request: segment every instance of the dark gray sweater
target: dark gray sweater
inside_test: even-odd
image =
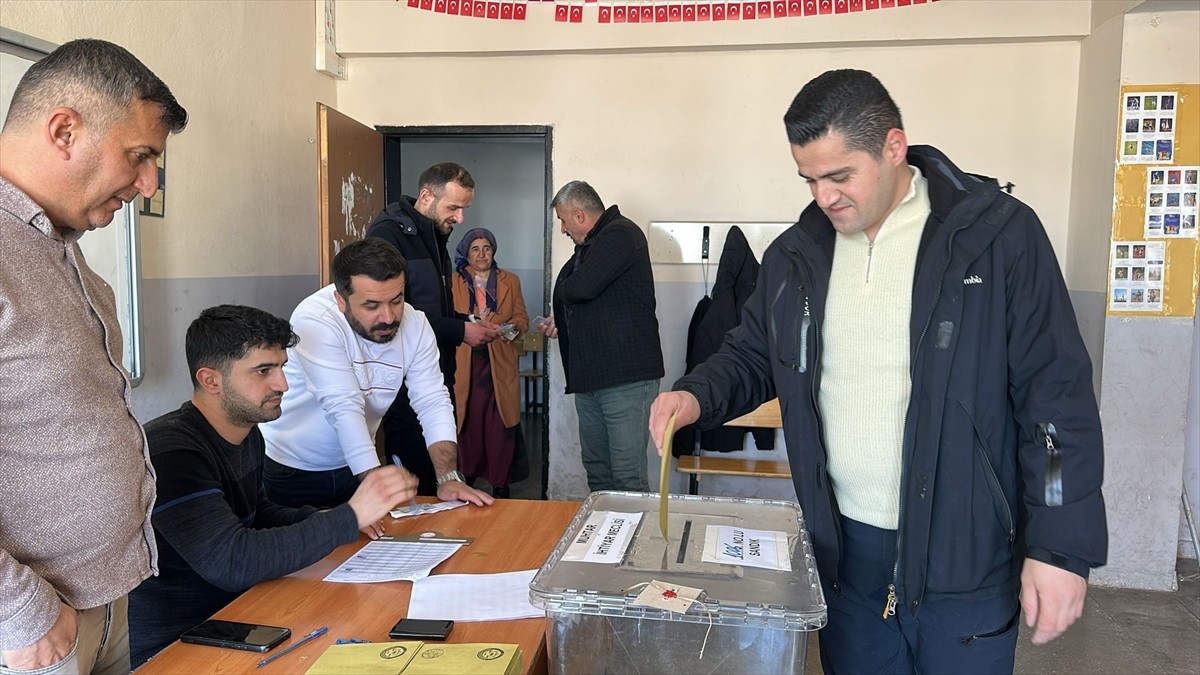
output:
[[[179,409],[151,421],[145,429],[157,478],[158,493],[152,520],[159,547],[159,576],[147,579],[129,595],[130,649],[134,668],[178,638],[187,629],[203,621],[257,583],[287,575],[320,560],[338,546],[358,538],[357,518],[347,503],[324,512],[308,506],[296,510],[267,502],[262,488],[263,438],[256,426],[238,447],[227,443],[189,401]]]

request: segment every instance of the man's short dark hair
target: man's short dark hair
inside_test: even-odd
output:
[[[475,182],[467,169],[456,163],[450,162],[443,162],[432,166],[423,171],[419,178],[418,190],[423,189],[429,189],[436,197],[440,197],[448,183],[455,182],[469,190],[475,190]]]
[[[349,244],[334,257],[331,268],[334,286],[343,299],[349,299],[353,292],[352,277],[362,275],[379,282],[388,281],[406,273],[407,263],[400,251],[387,241],[376,237],[370,237]]]
[[[789,141],[792,145],[803,146],[834,131],[842,135],[847,148],[865,152],[876,158],[881,157],[888,132],[892,129],[903,129],[900,111],[880,81],[871,73],[860,70],[843,69],[828,71],[807,83],[795,97],[784,116],[784,121]]]
[[[257,308],[237,305],[218,305],[204,310],[190,325],[186,333],[185,343],[186,357],[194,388],[200,387],[195,373],[201,368],[212,368],[228,376],[232,363],[243,358],[254,348],[285,349],[295,346],[299,339],[292,330],[289,322]]]
[[[603,202],[594,188],[584,181],[576,180],[567,183],[558,190],[551,203],[551,209],[559,206],[580,208],[586,213],[594,215],[603,213],[605,209]]]
[[[94,39],[82,39],[65,43],[30,67],[16,87],[4,128],[18,128],[35,122],[42,116],[57,107],[66,107],[75,110],[87,124],[102,130],[129,113],[135,99],[158,105],[163,124],[173,133],[183,130],[188,120],[187,112],[177,101],[167,85],[129,51],[113,43]]]

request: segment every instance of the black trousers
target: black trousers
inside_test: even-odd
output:
[[[435,470],[431,461],[420,423],[409,402],[407,385],[402,385],[394,402],[384,416],[381,425],[384,432],[384,443],[387,461],[393,461],[392,457],[398,457],[402,466],[416,476],[419,481],[418,494],[424,496],[436,496],[437,490]],[[453,406],[453,388],[448,386]]]
[[[290,467],[279,463],[268,457],[264,457],[263,476],[264,487],[268,500],[279,505],[295,508],[307,505],[323,508],[331,508],[348,502],[360,483],[348,467],[327,471],[307,471]]]

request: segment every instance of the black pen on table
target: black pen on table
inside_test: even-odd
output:
[[[328,632],[328,626],[323,626],[306,635],[298,641],[290,645],[279,652],[269,657],[258,662],[256,668],[260,668],[265,666],[296,649]]]
[[[418,509],[418,506],[414,495],[411,499],[410,503],[412,512],[416,513]],[[392,457],[394,464],[398,466],[402,466],[402,463],[399,458],[398,454],[394,454],[390,457]]]

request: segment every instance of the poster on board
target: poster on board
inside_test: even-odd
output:
[[[1200,167],[1192,166],[1155,166],[1146,168],[1146,185],[1145,238],[1196,238],[1198,178]]]
[[[1174,148],[1176,113],[1178,95],[1176,91],[1128,92],[1123,93],[1121,150],[1119,155],[1121,163],[1149,163],[1174,161]]]
[[[1112,243],[1109,311],[1139,311],[1156,312],[1162,310],[1165,267],[1165,241],[1118,241]]]

